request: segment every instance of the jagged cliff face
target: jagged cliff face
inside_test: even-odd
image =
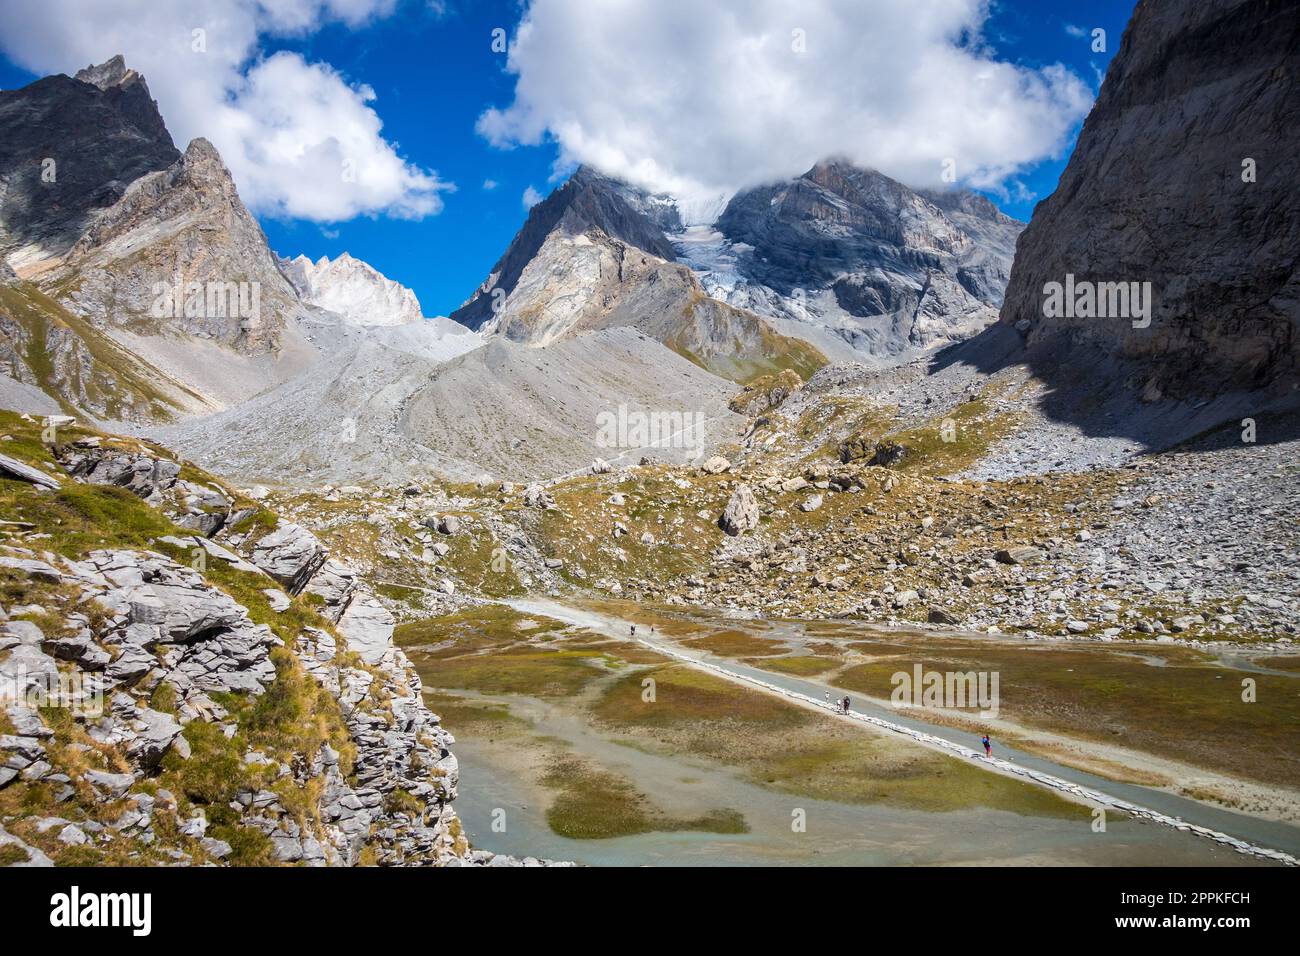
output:
[[[1187,397],[1295,383],[1300,362],[1300,279],[1295,252],[1300,246],[1300,138],[1300,21],[1294,4],[1277,0],[1206,0],[1194,4],[1142,1],[1136,10],[1057,190],[1039,205],[1019,242],[1001,320],[1024,331],[1031,354],[1043,367],[1067,364],[1085,346],[1137,365],[1134,380],[1148,398]],[[1068,273],[1078,282],[1150,282],[1153,306],[1148,320],[1127,318],[1044,317],[1045,284],[1064,283]]]
[[[625,184],[604,176],[587,167],[582,167],[561,187],[531,209],[525,223],[479,289],[449,317],[476,330],[494,319],[494,303],[513,293],[523,273],[552,235],[573,238],[594,230],[668,261],[675,259],[675,253],[661,223],[674,221],[672,212],[662,205],[655,207],[653,216],[627,199],[636,192]]]
[[[284,271],[304,301],[336,313],[352,324],[363,326],[397,326],[421,320],[422,314],[418,299],[412,290],[386,277],[368,264],[345,252],[333,260],[323,256],[314,263],[304,255],[280,262]]]
[[[309,364],[316,352],[296,327],[304,307],[247,209],[217,151],[203,138],[191,142],[183,155],[176,151],[143,79],[116,57],[76,75],[48,77],[17,91],[0,93],[0,260],[8,260],[0,277],[0,372],[22,384],[42,389],[70,410],[80,409],[98,418],[148,422],[214,411],[258,392]]]
[[[826,161],[794,180],[745,191],[730,200],[710,236],[694,236],[694,263],[705,272],[705,286],[712,294],[765,315],[807,326],[807,335],[836,336],[858,353],[886,358],[967,338],[994,321],[1009,271],[1012,247],[1022,225],[997,211],[988,201],[967,192],[919,193],[877,172],[839,161]]]
[[[147,333],[180,332],[248,352],[276,349],[287,318],[299,308],[296,292],[281,271],[259,225],[243,205],[231,177],[215,148],[204,139],[195,139],[174,165],[136,180],[118,202],[98,216],[72,248],[61,267],[50,274],[44,284],[49,287],[65,286],[71,306],[100,325],[120,325]]]
[[[170,166],[180,158],[142,76],[126,68],[120,56],[102,65],[85,69],[72,78],[62,75],[46,77],[18,90],[0,91],[0,258],[7,257],[13,269],[24,276],[38,273],[62,256],[80,236],[95,214],[117,202],[134,179]]]

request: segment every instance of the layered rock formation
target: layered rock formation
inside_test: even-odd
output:
[[[1295,183],[1300,179],[1300,23],[1294,4],[1277,0],[1209,0],[1199,3],[1165,3],[1143,0],[1138,5],[1058,187],[1036,210],[1020,241],[1000,320],[1023,330],[1036,367],[1052,377],[1079,363],[1094,367],[1097,353],[1123,363],[1146,398],[1208,396],[1235,390],[1294,387],[1300,365],[1300,277],[1294,252],[1300,244],[1300,210]],[[1148,318],[1044,316],[1047,283],[1065,283],[1067,274],[1077,283],[1150,282],[1154,306]]]
[[[780,328],[791,334],[803,333],[821,344],[827,335],[837,337],[862,356],[888,359],[970,337],[995,320],[1009,272],[1012,248],[1022,224],[1003,215],[989,201],[965,191],[919,193],[879,173],[840,161],[825,161],[794,180],[748,190],[733,198],[715,224],[713,244],[688,234],[693,263],[705,271],[705,286],[713,294],[769,317],[790,320]]]
[[[806,377],[827,361],[815,346],[780,334],[756,315],[709,297],[689,268],[675,262],[676,252],[663,227],[681,225],[674,208],[662,197],[651,197],[584,167],[546,200],[533,207],[527,221],[487,279],[452,318],[484,332],[531,345],[543,345],[591,331],[626,326],[640,330],[686,358],[722,376],[741,381],[790,367]]]
[[[443,865],[511,861],[471,852],[452,809],[458,773],[449,735],[423,703],[420,679],[392,639],[392,619],[374,616],[375,597],[306,530],[284,522],[271,531],[229,490],[181,478],[179,464],[146,451],[104,446],[94,437],[64,448],[62,463],[80,481],[125,489],[188,528],[200,516],[203,530],[192,536],[162,535],[151,550],[118,547],[95,550],[78,560],[18,546],[0,548],[0,569],[10,595],[26,596],[27,604],[0,609],[0,678],[7,734],[0,737],[0,787],[33,787],[26,804],[49,798],[51,813],[7,819],[7,838],[35,862],[114,859],[125,862]],[[292,605],[291,596],[307,587],[323,598],[323,617]],[[68,716],[57,738],[39,702],[52,702]],[[58,618],[35,609],[57,590],[68,605]],[[205,573],[208,564],[228,569],[215,576],[240,588],[238,600]],[[256,613],[247,595],[266,596]]]

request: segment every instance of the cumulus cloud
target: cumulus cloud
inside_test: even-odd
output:
[[[489,178],[483,180],[482,189],[488,191],[495,190],[499,184],[496,180]]]
[[[941,185],[947,159],[962,183],[997,189],[1025,166],[1063,151],[1075,124],[1085,115],[1093,97],[1085,82],[1059,64],[1035,70],[998,60],[981,38],[988,0],[809,0],[796,6],[777,0],[633,0],[596,4],[578,0],[532,0],[510,44],[506,69],[516,75],[513,102],[484,111],[477,123],[478,132],[499,147],[555,141],[561,150],[558,164],[588,163],[652,189],[700,197],[799,174],[827,156],[843,156],[917,186]]]
[[[537,189],[530,185],[525,188],[522,197],[522,204],[525,209],[529,209],[541,202],[544,197]]]
[[[326,63],[310,62],[293,52],[264,56],[260,43],[266,36],[306,36],[333,21],[355,28],[392,13],[398,0],[193,0],[185,5],[154,0],[7,0],[0,8],[0,48],[11,60],[37,73],[69,73],[122,52],[129,66],[144,75],[179,148],[198,135],[212,140],[231,170],[244,201],[257,212],[324,222],[342,221],[366,213],[416,219],[442,210],[442,193],[454,187],[400,156],[396,145],[384,138],[373,89],[349,81]]]

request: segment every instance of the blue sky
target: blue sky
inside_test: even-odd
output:
[[[383,122],[382,135],[404,160],[456,185],[455,191],[442,193],[443,211],[417,219],[401,219],[380,213],[327,223],[259,215],[272,247],[282,255],[335,256],[346,250],[416,291],[426,315],[447,314],[469,295],[506,246],[527,215],[521,197],[527,186],[548,193],[559,149],[553,139],[506,149],[493,147],[474,127],[485,108],[509,106],[517,78],[505,71],[505,56],[491,51],[491,30],[502,26],[513,37],[522,12],[517,0],[449,0],[443,13],[434,13],[426,0],[401,0],[394,14],[360,26],[328,22],[306,37],[262,37],[260,55],[289,51],[333,66],[349,84],[367,84],[375,93],[369,105]],[[1084,80],[1093,94],[1118,44],[1135,0],[996,0],[983,37],[1000,59],[1033,69],[1060,62]],[[1006,213],[1027,220],[1035,202],[1053,191],[1068,154],[1036,163],[1017,176],[1024,188],[1008,195],[988,194]],[[13,88],[31,81],[36,74],[0,57],[0,87]],[[1089,32],[1096,26],[1107,30],[1107,52],[1092,53]],[[1083,28],[1085,36],[1073,35],[1066,26]],[[119,51],[105,49],[100,59]],[[149,76],[158,97],[157,79]],[[497,184],[485,190],[485,179]]]

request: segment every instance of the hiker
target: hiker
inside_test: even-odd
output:
[[[630,625],[630,634],[634,637],[636,632],[636,628],[635,624],[631,624],[633,625]]]
[[[842,706],[842,710],[843,714],[848,715],[850,708],[850,698],[846,695],[841,702]]]
[[[981,742],[985,751],[986,759],[991,757],[991,743],[989,735],[986,733],[981,737]]]

